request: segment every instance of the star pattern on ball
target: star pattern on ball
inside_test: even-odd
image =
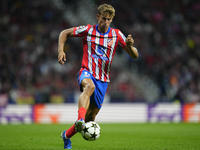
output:
[[[90,128],[88,126],[87,128],[83,128],[84,133],[88,131],[87,130]]]
[[[91,133],[91,138],[96,139],[96,136],[95,131],[92,135]]]
[[[94,127],[96,129],[97,128],[96,124],[92,123],[92,126],[90,127]]]

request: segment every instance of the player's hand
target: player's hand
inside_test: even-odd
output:
[[[126,45],[128,46],[132,46],[134,42],[134,41],[131,34],[129,34],[125,41],[126,41]]]
[[[58,52],[58,62],[63,65],[64,63],[65,60],[66,62],[66,56],[64,52],[62,51],[60,52]]]

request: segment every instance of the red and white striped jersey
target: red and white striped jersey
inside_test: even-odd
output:
[[[111,28],[109,27],[108,31],[104,34],[103,34],[99,31],[98,30],[98,25],[92,25],[88,24],[87,26],[83,26],[75,27],[74,32],[74,36],[77,37],[83,37],[83,54],[82,65],[80,71],[84,70],[88,70],[93,76],[95,78],[104,82],[110,82],[110,73],[112,61],[117,47],[120,46],[123,48],[127,45],[126,44],[125,40],[126,38],[120,30]]]

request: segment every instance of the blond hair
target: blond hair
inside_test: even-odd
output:
[[[103,4],[98,7],[97,12],[100,16],[101,13],[103,16],[107,15],[111,15],[109,16],[113,18],[115,15],[115,10],[111,5],[107,4]]]

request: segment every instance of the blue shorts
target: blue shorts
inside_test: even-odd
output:
[[[103,82],[94,78],[89,71],[85,70],[84,69],[81,73],[79,72],[77,76],[77,80],[80,87],[81,93],[83,90],[81,84],[82,80],[86,78],[88,78],[92,80],[95,86],[95,88],[94,92],[90,98],[90,104],[94,104],[99,110],[101,108],[103,103],[104,99],[108,84],[107,82]]]

